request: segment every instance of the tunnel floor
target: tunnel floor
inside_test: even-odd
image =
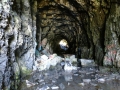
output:
[[[62,67],[60,63],[58,63],[55,67],[52,67],[48,70],[44,71],[38,71],[38,70],[34,72],[29,76],[28,76],[21,81],[20,85],[19,85],[17,90],[120,90],[120,75],[116,68],[99,67],[99,71],[98,68],[92,66],[88,67],[81,67],[83,68],[77,67],[77,69],[75,70],[69,71],[65,71],[63,67]]]

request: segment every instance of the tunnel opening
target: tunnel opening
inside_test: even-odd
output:
[[[69,47],[67,41],[65,39],[61,39],[63,40],[60,40],[59,44],[61,49],[66,51]]]
[[[67,40],[60,37],[57,37],[58,39],[57,41],[53,42],[53,44],[50,44],[53,45],[54,49],[53,49],[53,52],[55,52],[56,54],[58,54],[58,55],[67,54],[68,53],[69,54],[68,50],[69,50],[69,41],[67,41]],[[55,44],[55,43],[57,43]],[[54,44],[54,45],[53,44]],[[55,48],[56,47],[56,48]]]
[[[39,44],[39,43],[43,41],[44,37],[45,38],[47,39],[47,43],[43,47],[43,43],[41,43],[41,45],[43,48],[44,49],[39,53],[46,55],[49,59],[49,56],[56,54],[59,56],[62,56],[63,58],[70,57],[69,55],[75,55],[75,59],[76,57],[78,62],[80,58],[90,59],[90,58],[94,59],[94,54],[92,37],[89,33],[90,31],[90,18],[88,13],[82,6],[82,5],[74,0],[72,4],[72,1],[67,1],[68,6],[64,5],[64,3],[60,4],[61,2],[59,3],[54,0],[47,0],[45,4],[43,1],[39,1],[37,17],[37,30],[36,39],[38,46]],[[92,53],[91,53],[90,49],[91,50],[93,51]],[[62,40],[64,42],[59,42]],[[46,47],[50,47],[48,48],[46,49]],[[45,52],[42,51],[44,51],[45,49]],[[89,41],[90,40],[92,41]]]

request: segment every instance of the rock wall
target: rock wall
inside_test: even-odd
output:
[[[111,7],[109,12],[109,16],[106,22],[105,38],[105,42],[104,40],[105,46],[105,52],[104,61],[104,65],[109,65],[115,67],[120,67],[120,6],[117,2],[117,0],[116,1],[112,1],[111,3]]]
[[[100,1],[96,0],[91,0],[89,3],[89,10],[88,10],[90,17],[90,29],[89,29],[91,33],[88,33],[88,35],[90,39],[91,44],[91,48],[90,49],[92,53],[93,51],[93,57],[98,65],[103,65],[104,50],[105,48],[104,43],[105,35],[105,31],[106,25],[105,27],[106,21],[106,20],[108,16],[109,13],[108,12],[110,8],[110,2],[111,1],[107,0],[107,2],[104,0],[98,0]]]
[[[91,44],[93,48],[92,47],[92,51],[94,51],[94,56],[96,63],[100,64],[98,65],[103,65],[115,67],[120,67],[120,49],[120,45],[119,41],[120,36],[119,23],[120,23],[119,20],[120,15],[119,13],[120,9],[119,2],[118,0],[102,0],[98,1],[94,0],[91,0],[89,8],[90,22],[90,27],[91,35],[90,33],[88,34],[90,39],[93,43]]]
[[[19,79],[21,74],[23,76],[24,76],[31,73],[32,69],[33,62],[35,59],[35,44],[36,38],[35,40],[36,30],[36,16],[37,6],[37,1],[35,0],[4,0],[0,1],[0,89],[2,88],[6,89],[10,88],[10,82],[11,84],[10,78],[15,79]]]

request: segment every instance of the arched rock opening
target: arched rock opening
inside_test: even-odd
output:
[[[64,38],[68,41],[69,45],[69,49],[65,52],[68,53],[74,53],[75,55],[76,49],[76,48],[83,47],[87,47],[85,48],[90,49],[90,42],[88,34],[89,28],[90,25],[88,24],[90,23],[89,18],[88,12],[79,4],[75,1],[71,6],[71,1],[67,1],[65,6],[64,3],[62,3],[52,0],[48,0],[44,3],[43,1],[38,1],[38,13],[37,18],[40,20],[38,21],[37,22],[39,30],[38,28],[37,32],[42,32],[38,34],[37,35],[36,37],[38,42],[42,40],[42,38],[47,38],[55,54],[56,53],[60,53],[61,51],[61,50],[56,48],[58,48],[58,41],[63,38]],[[83,54],[83,57],[85,57],[84,54]],[[88,58],[90,57],[86,57],[87,59]]]

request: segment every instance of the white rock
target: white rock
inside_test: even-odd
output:
[[[72,67],[73,68],[71,63],[69,62],[65,62],[64,70],[67,71],[72,71]]]
[[[27,79],[26,82],[27,87],[30,87],[35,85],[36,84],[29,81]]]
[[[46,55],[42,55],[41,58],[41,59],[48,60],[48,57]]]
[[[98,82],[103,83],[105,82],[105,79],[104,78],[100,78],[99,80],[98,78]]]
[[[51,90],[58,89],[59,89],[59,87],[55,85],[51,87],[53,89]]]
[[[84,59],[80,59],[81,61],[81,65],[84,66],[91,66],[95,65],[95,64],[94,60]]]
[[[77,62],[77,58],[75,58],[75,55],[71,55],[70,57],[70,61],[73,62]]]
[[[58,54],[53,54],[49,56],[49,59],[52,59],[56,57],[57,55]]]
[[[83,79],[83,82],[86,83],[90,83],[92,81],[89,79]]]
[[[77,83],[81,86],[85,86],[85,83]]]

